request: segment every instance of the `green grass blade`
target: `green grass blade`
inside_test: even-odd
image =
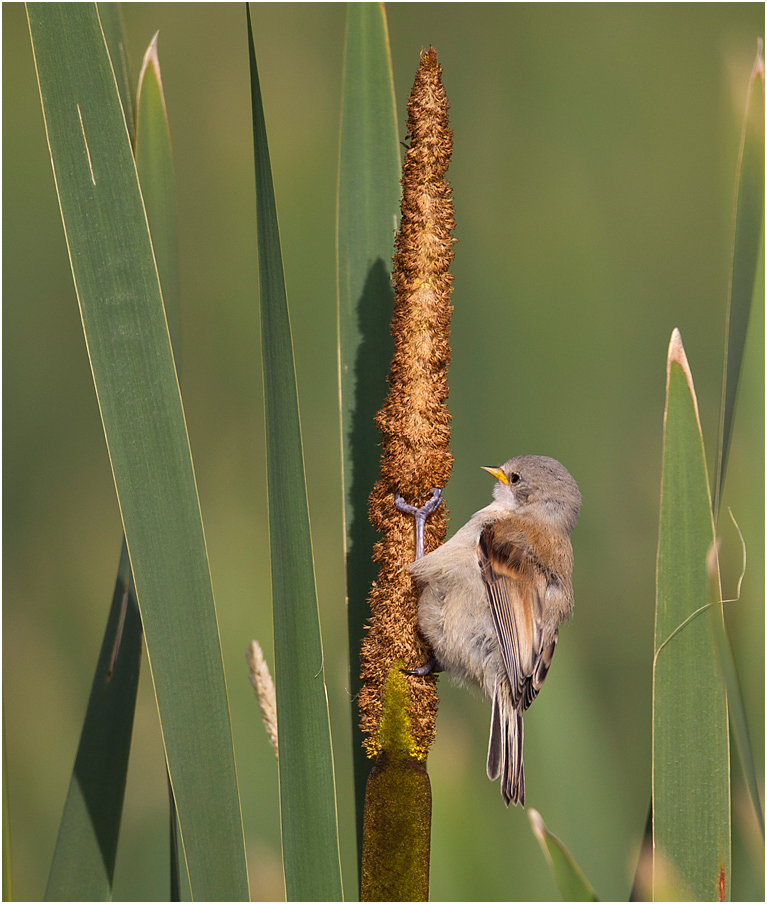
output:
[[[736,210],[726,327],[726,338],[714,512],[717,518],[728,457],[738,385],[753,294],[760,289],[757,283],[760,256],[764,253],[763,227],[764,213],[765,166],[764,107],[764,65],[763,46],[760,38],[756,59],[749,83],[737,171]]]
[[[134,114],[135,106],[134,85],[131,77],[123,22],[120,3],[97,3],[98,12],[107,46],[111,60],[131,142],[134,143]]]
[[[535,836],[539,843],[561,895],[564,901],[599,901],[592,886],[571,854],[562,842],[548,830],[537,810],[530,808],[527,813]]]
[[[271,169],[249,9],[248,30],[251,71],[261,310],[262,348],[266,425],[268,494],[272,576],[281,813],[284,873],[288,900],[340,900],[342,895],[333,760],[318,607],[315,583],[293,351]]]
[[[712,620],[722,620],[721,605],[709,606],[707,556],[715,539],[703,444],[692,378],[679,334],[675,329],[669,348],[663,453],[653,676],[653,740],[652,759],[654,851],[653,868],[655,890],[662,871],[674,877],[680,895],[690,893],[697,900],[729,900],[731,888],[730,774],[726,692],[717,660]]]
[[[151,236],[177,372],[180,377],[181,339],[178,251],[174,178],[169,128],[158,54],[158,34],[155,34],[144,56],[138,82],[136,112],[134,154]],[[168,775],[170,836],[170,900],[181,900],[181,886],[190,887],[186,864],[182,854],[176,807],[171,780]]]
[[[138,685],[142,640],[141,623],[132,582],[127,548],[124,541],[111,607],[92,686],[73,773],[61,822],[45,894],[45,900],[111,900],[114,872]]]
[[[141,659],[142,631],[126,544],[123,539],[117,575],[107,624],[95,673],[72,776],[60,825],[46,890],[47,900],[86,899],[111,900],[115,863],[122,813]],[[121,18],[117,4],[102,4],[100,10],[104,30],[118,83],[122,82],[121,101],[124,110],[133,110],[133,97]],[[132,120],[125,123],[132,128]]]
[[[338,200],[338,331],[347,599],[350,654],[350,692],[354,700],[361,687],[359,657],[365,622],[369,614],[367,597],[377,569],[372,559],[372,548],[377,536],[367,517],[368,496],[379,474],[379,435],[372,419],[383,403],[387,389],[386,381],[393,345],[390,329],[393,306],[391,275],[394,236],[399,209],[400,156],[392,72],[384,4],[348,4],[343,91]],[[365,787],[372,763],[365,754],[358,718],[354,717],[352,730],[358,846],[360,856]]]
[[[719,441],[718,445],[714,517],[718,516],[733,426],[738,384],[745,346],[751,307],[755,295],[763,305],[764,223],[764,68],[763,45],[759,39],[756,59],[749,82],[737,170],[736,210],[726,324],[726,336]],[[758,782],[738,672],[727,632],[723,629],[716,632],[717,647],[726,681],[731,726],[742,769],[763,838],[764,834],[764,819],[758,787]]]
[[[186,428],[154,258],[133,158],[119,98],[95,4],[29,4],[28,14],[48,140],[73,274],[142,617],[168,763],[176,799],[193,893],[197,898],[240,900],[248,898],[244,845],[224,673],[206,549]]]
[[[49,899],[110,899],[111,895],[138,681],[142,638],[141,624],[133,589],[127,550],[123,544],[111,611],[94,680],[72,779],[60,827],[46,894]],[[175,212],[173,208],[172,177],[167,195],[159,191],[169,181],[155,178],[156,172],[170,167],[169,139],[166,119],[148,116],[142,116],[142,153],[137,161],[155,242],[169,233],[175,238]],[[162,106],[158,79],[142,79],[139,84],[149,84],[151,91],[142,93],[143,101],[139,108],[145,111],[151,104]],[[160,270],[164,280],[177,287],[177,257],[166,253]],[[112,17],[111,54],[125,47],[119,14]],[[166,301],[166,306],[178,308],[178,289]],[[116,5],[103,5],[99,8],[102,17]],[[154,41],[150,48],[156,66],[156,46]],[[146,139],[159,133],[159,138],[152,142]],[[119,70],[113,57],[113,69]]]

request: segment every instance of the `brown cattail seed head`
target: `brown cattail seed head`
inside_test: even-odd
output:
[[[395,298],[393,323],[394,351],[389,377],[389,394],[375,420],[382,435],[381,475],[370,496],[370,521],[382,536],[374,548],[374,559],[379,565],[379,575],[369,597],[373,618],[361,650],[363,687],[358,702],[369,755],[378,754],[382,689],[395,659],[401,659],[411,668],[424,664],[431,654],[417,628],[418,592],[405,568],[415,557],[414,520],[394,507],[395,492],[401,493],[407,503],[419,507],[429,499],[433,487],[445,487],[451,471],[449,414],[447,409],[451,275],[454,217],[450,186],[444,178],[452,152],[452,134],[448,122],[448,103],[435,50],[431,48],[423,54],[408,104],[408,148],[403,166],[400,228],[395,240],[394,273]],[[434,679],[410,677],[408,714],[412,731],[412,755],[423,760],[435,734],[434,720],[437,704]],[[426,553],[437,547],[445,538],[447,514],[443,504],[426,522]]]

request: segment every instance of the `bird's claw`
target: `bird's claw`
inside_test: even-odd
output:
[[[414,669],[403,669],[402,672],[407,675],[420,677],[424,677],[430,674],[444,671],[443,667],[435,657],[431,657],[425,665]]]
[[[400,511],[414,516],[416,528],[416,560],[424,556],[425,546],[424,535],[425,523],[428,516],[437,510],[442,501],[442,488],[433,488],[431,498],[421,507],[417,508],[406,503],[399,492],[395,492],[395,506]]]

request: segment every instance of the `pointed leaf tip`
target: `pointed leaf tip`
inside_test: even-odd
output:
[[[564,901],[598,901],[597,896],[591,884],[563,842],[548,830],[538,810],[531,808],[527,812],[533,832],[539,844]]]
[[[150,66],[153,71],[159,87],[163,108],[163,113],[167,122],[167,111],[160,67],[158,49],[159,29],[154,35],[148,46],[143,59],[138,81],[137,96],[140,96],[143,82],[147,70]]]
[[[529,808],[527,811],[528,817],[530,821],[532,829],[537,840],[541,843],[545,843],[545,825],[539,812],[533,808]]]
[[[699,430],[702,435],[702,430],[697,400],[691,371],[682,341],[680,332],[678,328],[674,328],[669,345],[667,360],[667,393],[670,379],[672,365],[676,364],[681,368],[686,380],[690,394],[692,398],[696,418]]]
[[[674,328],[669,344],[668,355],[668,363],[679,363],[683,368],[688,369],[686,358],[680,332],[678,328]]]

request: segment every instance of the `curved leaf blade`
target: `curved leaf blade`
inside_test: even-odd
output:
[[[94,4],[29,4],[28,12],[47,133],[72,269],[143,622],[168,764],[178,809],[193,894],[199,898],[242,900],[248,897],[243,834],[223,665],[203,530],[184,417],[152,247],[126,125],[98,16]]]
[[[140,667],[143,633],[124,536],[108,620],[92,685],[72,776],[61,820],[45,893],[47,900],[111,900],[117,849],[122,816]],[[133,136],[132,112],[134,101],[119,5],[109,3],[98,6],[100,19],[120,91],[121,102],[129,132]]]
[[[763,43],[760,38],[756,58],[748,86],[746,105],[737,170],[736,207],[729,290],[726,321],[726,337],[714,513],[716,520],[725,476],[739,380],[753,295],[760,289],[757,280],[760,259],[764,252],[763,223],[764,217],[765,161],[764,115],[765,111]]]
[[[270,161],[249,7],[248,30],[253,116],[263,372],[266,420],[267,470],[273,601],[283,863],[288,900],[342,900],[333,758],[313,560],[293,350]]]
[[[759,38],[756,58],[749,80],[737,170],[736,187],[736,207],[728,301],[725,329],[726,333],[714,508],[715,523],[718,516],[725,477],[733,426],[740,372],[744,354],[751,307],[755,295],[763,305],[764,279],[764,80],[763,42]],[[722,629],[716,632],[717,647],[726,681],[731,726],[743,774],[764,840],[764,818],[750,736],[739,677],[728,634],[723,624]]]
[[[355,701],[360,688],[360,648],[369,611],[367,596],[378,571],[372,558],[372,548],[377,536],[367,516],[368,497],[379,474],[379,434],[374,425],[374,414],[381,408],[387,391],[386,381],[393,348],[390,326],[393,308],[391,277],[394,236],[399,212],[400,158],[393,79],[384,4],[348,4],[343,85],[337,223],[339,373],[347,603],[350,651],[350,694]],[[365,754],[358,716],[352,719],[352,735],[359,860],[361,854],[363,813],[366,784],[372,763]]]

